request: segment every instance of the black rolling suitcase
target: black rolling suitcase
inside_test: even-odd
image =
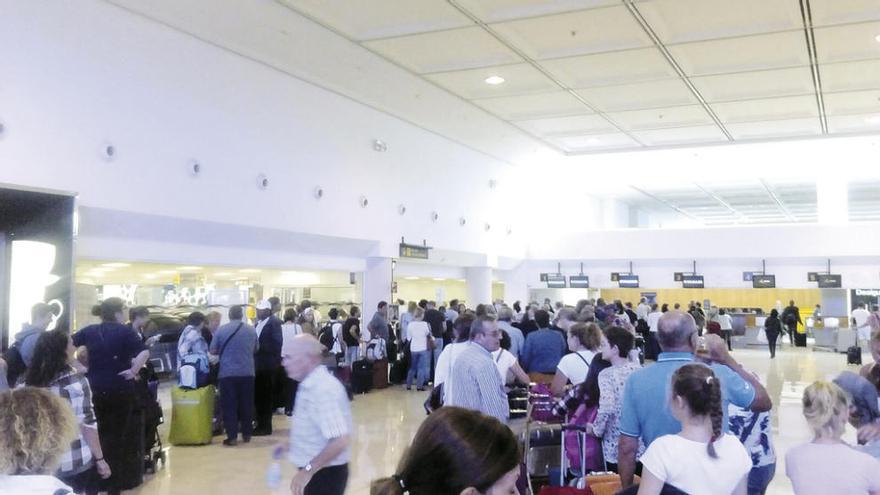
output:
[[[862,355],[861,347],[856,345],[857,346],[850,346],[847,350],[847,365],[862,365],[861,353]]]
[[[372,389],[373,383],[373,377],[374,373],[373,368],[373,363],[367,360],[360,360],[354,362],[352,366],[351,386],[353,394],[363,394],[367,393]]]

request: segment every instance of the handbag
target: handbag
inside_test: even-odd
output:
[[[432,351],[436,349],[436,342],[432,335],[431,336],[430,334],[426,336],[427,341],[426,342],[427,350]]]
[[[230,336],[221,348],[220,352],[218,356],[218,361],[216,365],[210,367],[209,374],[208,383],[213,384],[217,384],[219,380],[220,360],[226,347],[229,343],[235,336],[241,328],[244,322],[240,322],[238,326],[234,332]]]

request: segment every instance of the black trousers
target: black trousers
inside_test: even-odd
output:
[[[766,332],[766,337],[767,335],[769,349],[771,358],[775,357],[777,342],[779,336],[779,332]]]
[[[344,495],[345,489],[349,475],[348,464],[326,467],[316,472],[311,479],[309,483],[305,488],[304,495]]]
[[[224,377],[219,380],[221,406],[223,413],[223,422],[228,439],[235,440],[240,431],[243,437],[249,438],[253,432],[253,419],[255,378],[248,376],[243,377]]]
[[[722,330],[722,337],[726,343],[727,345],[728,351],[732,351],[731,341],[732,335],[732,330]]]
[[[272,433],[272,418],[274,399],[275,385],[277,374],[276,369],[257,371],[254,382],[254,398],[256,422],[257,422],[256,429],[262,432]]]
[[[135,397],[133,389],[119,391],[94,393],[92,399],[104,457],[111,469],[112,474],[110,478],[101,482],[102,490],[115,495],[124,489],[131,489],[141,484],[143,479],[143,449],[144,429],[142,412],[135,409]]]
[[[57,475],[61,481],[69,486],[73,489],[74,493],[88,495],[97,495],[99,492],[99,484],[100,476],[98,475],[96,466],[93,464],[90,468],[74,475],[68,476]]]
[[[294,406],[296,393],[298,388],[298,382],[285,376],[284,380],[284,384],[283,388],[285,413],[288,414],[292,412]]]

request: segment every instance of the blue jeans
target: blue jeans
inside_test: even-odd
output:
[[[747,490],[749,495],[764,495],[769,484],[774,477],[775,474],[776,464],[774,463],[769,465],[752,468],[748,476]]]
[[[411,362],[406,381],[407,387],[411,387],[414,376],[417,372],[417,388],[423,388],[429,371],[430,351],[426,351],[412,352]]]
[[[359,352],[360,346],[348,346],[346,350],[346,365],[351,367],[354,362],[358,360],[359,356]]]

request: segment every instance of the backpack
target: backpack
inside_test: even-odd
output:
[[[18,379],[23,376],[27,368],[20,351],[18,347],[18,343],[15,343],[7,349],[4,354],[3,357],[7,364],[7,382],[10,388],[15,387]]]
[[[327,352],[331,352],[333,348],[335,339],[333,335],[333,326],[334,322],[330,322],[321,329],[319,333],[319,340],[320,344],[326,348]]]

